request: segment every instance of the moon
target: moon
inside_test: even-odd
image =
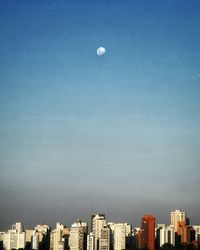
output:
[[[97,50],[97,54],[98,56],[102,56],[106,53],[106,49],[103,47],[99,47]]]

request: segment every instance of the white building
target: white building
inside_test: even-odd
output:
[[[51,232],[50,239],[50,250],[64,250],[64,241],[62,235],[63,237],[63,231],[64,227],[61,223],[57,223],[56,226],[56,228]]]
[[[87,235],[87,250],[94,250],[95,238],[93,234],[94,233],[89,233],[91,234]]]
[[[169,225],[168,227],[167,225],[166,232],[166,242],[171,244],[171,245],[175,246],[175,230],[174,225]]]
[[[173,225],[176,233],[178,229],[178,222],[185,222],[186,224],[186,217],[187,219],[186,214],[187,213],[180,210],[176,210],[173,212],[171,212],[171,225]]]
[[[112,236],[111,236],[113,248],[115,250],[119,250],[126,249],[126,238],[130,236],[131,236],[131,225],[130,225],[126,223],[118,223],[110,225],[111,229],[111,232]]]
[[[157,227],[157,234],[159,231],[159,245],[160,247],[166,243],[166,229],[165,224],[158,224]]]
[[[93,215],[92,216],[92,222],[91,220],[92,228],[92,232],[95,238],[95,240],[94,249],[97,250],[99,249],[99,240],[101,235],[101,231],[103,228],[107,223],[105,217],[105,215],[103,214],[95,214]]]
[[[14,249],[25,248],[25,232],[23,232],[23,228],[22,223],[17,222],[16,224],[12,226],[12,229],[7,231],[4,235],[3,244],[4,249],[6,250],[10,250],[14,248]]]
[[[71,228],[70,229],[69,244],[70,250],[83,250],[86,242],[85,243],[87,232],[87,223],[84,223],[79,220],[76,223],[72,224]]]
[[[166,227],[166,225],[164,224],[158,224],[157,227],[157,234],[159,231],[159,245],[160,247],[164,245],[165,243],[169,243],[170,244],[175,245],[175,235],[174,226],[172,225],[170,225]],[[158,238],[158,235],[157,236]]]
[[[36,231],[35,230],[32,234],[31,239],[31,246],[32,250],[39,250],[39,233]]]

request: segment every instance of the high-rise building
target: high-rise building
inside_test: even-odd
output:
[[[193,227],[192,226],[188,226],[184,223],[186,222],[178,222],[178,226],[177,233],[180,237],[181,241],[181,243],[191,243],[195,241],[195,231]]]
[[[31,248],[31,246],[32,236],[35,231],[34,229],[26,229],[25,232],[25,238],[26,246],[27,248]]]
[[[57,223],[56,226],[56,228],[51,232],[50,239],[50,250],[64,250],[64,241],[62,237],[62,232],[64,228],[64,227],[61,223]]]
[[[70,228],[64,227],[63,232],[62,230],[62,235],[64,242],[64,248],[65,250],[69,250],[69,240],[70,232]]]
[[[142,234],[142,241],[144,248],[146,248],[150,250],[155,250],[155,220],[154,216],[150,215],[144,215],[142,218],[141,224]]]
[[[31,239],[31,249],[34,250],[39,250],[39,233],[36,231],[35,230],[32,234]]]
[[[87,231],[87,223],[84,223],[79,220],[76,223],[72,224],[72,225],[70,229],[69,244],[70,250],[86,250]]]
[[[125,223],[112,223],[111,225],[110,223],[111,233],[111,243],[112,249],[117,250],[127,249],[126,248],[127,239],[131,236],[131,226],[129,224]]]
[[[165,224],[158,224],[156,230],[156,247],[159,248],[166,243],[166,228]]]
[[[87,250],[94,250],[94,244],[95,238],[93,234],[94,233],[89,233],[91,234],[87,235]]]
[[[105,215],[103,214],[93,214],[91,220],[91,226],[92,232],[94,236],[95,240],[94,249],[97,250],[99,249],[99,240],[101,236],[101,231],[103,228],[107,223],[105,217]]]
[[[99,250],[110,250],[110,230],[109,226],[105,225],[104,226],[101,230],[101,233],[99,241]]]
[[[195,242],[195,229],[191,226],[187,226],[187,243],[190,243],[188,244]]]
[[[142,249],[144,247],[143,244],[143,230],[139,228],[135,229],[134,228],[134,233],[135,245],[136,249]]]
[[[126,248],[126,229],[124,224],[122,223],[118,223],[114,225],[114,238],[113,236],[114,242],[113,242],[114,244],[114,250],[122,250]]]
[[[43,250],[49,250],[50,246],[49,244],[50,240],[50,227],[47,225],[42,223],[40,224],[35,227],[35,231],[38,233],[39,241],[39,248]]]
[[[166,227],[166,225],[164,224],[159,224],[157,225],[156,234],[156,247],[159,248],[165,244],[167,243],[173,245],[175,245],[175,237],[174,226],[172,225]]]
[[[167,225],[166,232],[166,243],[168,243],[174,246],[175,246],[175,230],[173,225],[169,225],[168,227]]]
[[[18,222],[16,224],[12,226],[12,229],[7,231],[4,235],[3,244],[4,249],[7,250],[16,249],[25,248],[25,232],[23,232],[23,228],[22,223]]]
[[[174,227],[176,233],[178,229],[178,222],[185,222],[183,223],[187,224],[187,219],[186,212],[184,212],[180,210],[176,210],[172,212],[171,213],[171,225],[175,226]]]

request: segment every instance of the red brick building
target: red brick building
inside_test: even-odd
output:
[[[155,250],[155,217],[151,215],[144,215],[142,218],[141,224],[142,234],[142,243],[143,247],[149,250]]]

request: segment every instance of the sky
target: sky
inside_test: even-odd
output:
[[[32,227],[41,222],[54,226],[57,220],[68,226],[79,218],[88,222],[92,213],[105,213],[109,221],[126,222],[138,227],[143,214],[153,214],[156,218],[157,223],[170,223],[170,212],[178,208],[187,212],[192,224],[200,224],[199,210],[200,202],[200,62],[200,0],[194,0],[86,0],[43,0],[1,0],[0,5],[0,194],[0,229],[8,228],[17,221],[21,221],[28,227]],[[99,46],[106,47],[106,55],[97,57],[96,51]]]

